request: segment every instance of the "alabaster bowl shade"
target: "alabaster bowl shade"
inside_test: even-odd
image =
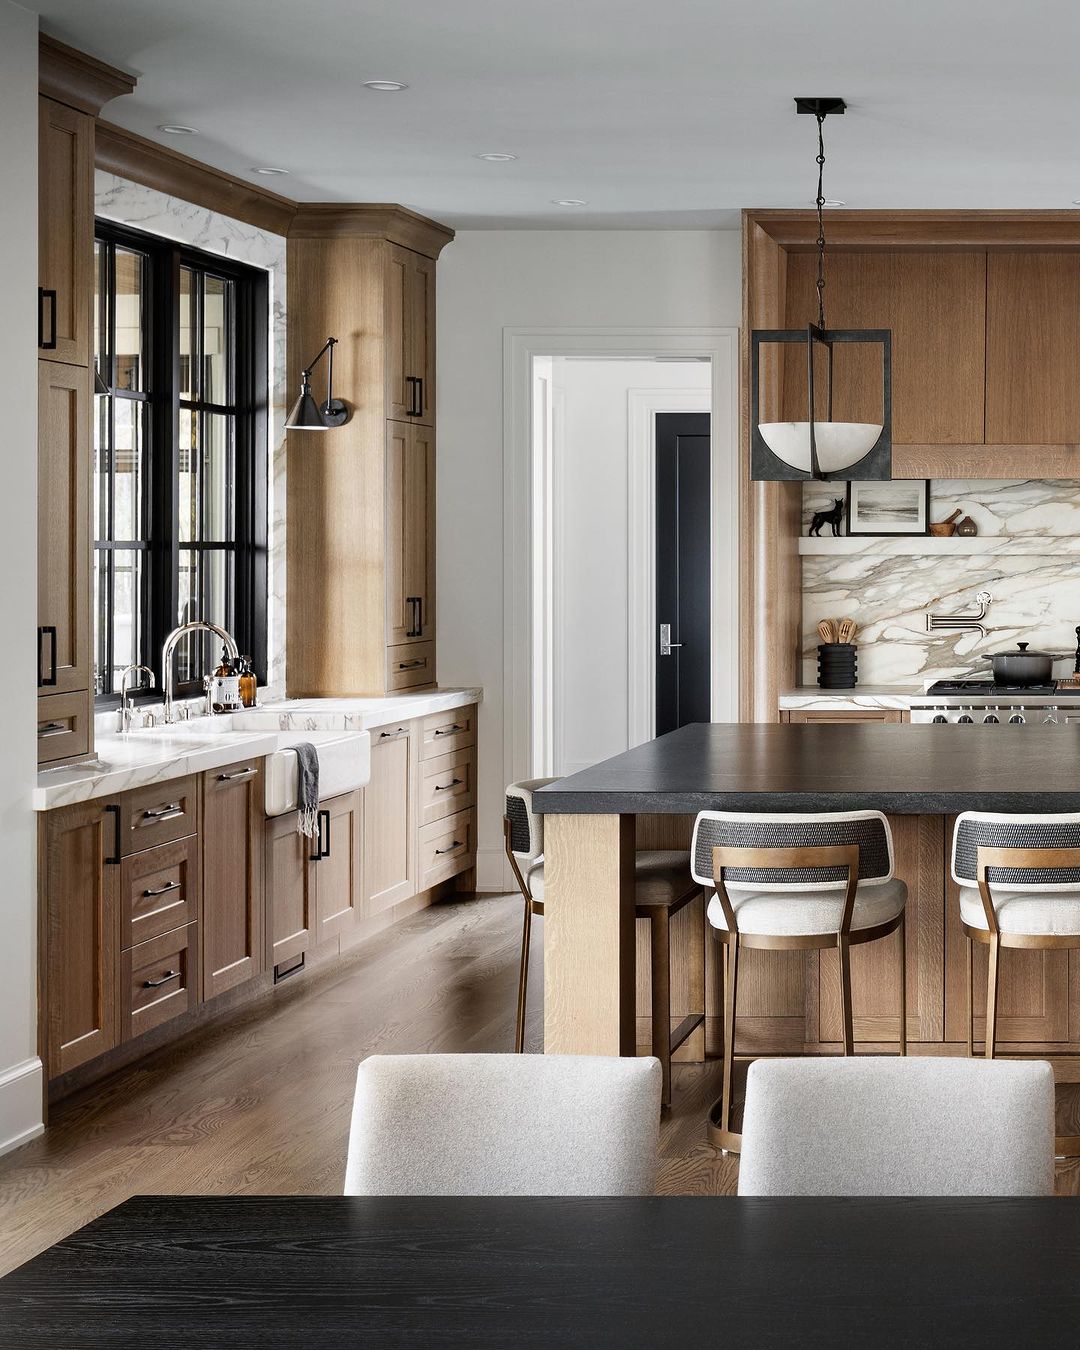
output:
[[[875,446],[883,429],[882,424],[873,424],[827,421],[814,421],[819,469],[823,474],[838,473],[855,465]],[[793,468],[805,473],[811,473],[809,433],[809,421],[759,423],[759,429],[763,439],[775,456]]]

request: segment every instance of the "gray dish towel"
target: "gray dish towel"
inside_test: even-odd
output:
[[[298,812],[297,831],[308,837],[315,837],[318,831],[319,779],[319,762],[315,745],[303,741],[293,747],[297,756],[298,764],[298,783],[297,802]]]

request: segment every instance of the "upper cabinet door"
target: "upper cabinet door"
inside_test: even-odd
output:
[[[1080,254],[1061,252],[989,253],[987,291],[986,441],[992,444],[1080,444],[1080,390],[1076,378],[1080,354]]]
[[[424,426],[389,421],[386,434],[386,643],[391,646],[435,637],[434,554],[435,510],[435,463],[433,434]]]
[[[386,343],[387,415],[389,419],[431,424],[434,416],[434,345],[435,264],[428,258],[397,245],[389,245],[386,278]]]
[[[44,361],[39,363],[38,536],[38,597],[37,680],[41,696],[88,690],[91,672],[89,620],[90,513],[89,498],[91,474],[88,417],[90,398],[88,369]]]
[[[91,364],[90,304],[93,270],[93,118],[47,98],[39,98],[39,356],[49,360],[83,366]]]
[[[892,331],[893,444],[975,444],[983,442],[986,299],[986,255],[981,252],[847,252],[831,250],[827,262],[826,315],[829,328],[886,328]],[[881,349],[867,344],[834,347],[834,416],[839,420],[880,420],[882,406]],[[787,328],[800,328],[816,317],[816,254],[795,252],[787,257]],[[806,420],[806,349],[801,349],[784,364],[784,418]],[[824,378],[816,390],[818,416],[825,416]],[[825,376],[825,361],[815,362],[816,375]]]

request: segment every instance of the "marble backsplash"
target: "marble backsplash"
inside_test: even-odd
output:
[[[929,541],[926,553],[913,552],[920,540],[861,537],[846,544],[847,553],[803,556],[802,654],[804,684],[816,684],[817,623],[823,618],[853,617],[859,626],[859,683],[919,687],[924,680],[986,672],[988,664],[979,657],[1026,640],[1035,648],[1072,654],[1080,617],[1080,480],[938,481],[931,484],[931,520],[942,520],[958,506],[976,521],[985,551],[972,539],[963,553],[932,552],[938,541]],[[974,613],[976,593],[989,590],[994,598],[984,622],[988,634],[926,631],[926,613]],[[831,484],[807,484],[804,489],[804,536],[814,510],[827,508],[838,493]]]

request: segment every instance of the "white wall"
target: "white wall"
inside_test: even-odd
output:
[[[554,563],[562,582],[556,590],[553,642],[554,672],[554,772],[561,777],[629,749],[629,688],[628,651],[629,561],[628,406],[630,391],[674,390],[668,407],[679,409],[678,391],[710,392],[711,374],[708,363],[675,363],[644,360],[595,361],[557,358],[554,387],[562,402],[561,432],[555,442]]]
[[[490,889],[504,885],[501,839],[504,720],[503,698],[503,328],[508,327],[686,327],[737,326],[740,320],[741,267],[738,231],[466,231],[442,252],[438,271],[438,520],[438,655],[440,684],[481,684],[486,699],[480,713],[479,884]]]
[[[41,1132],[41,1065],[36,1053],[36,821],[29,802],[36,774],[36,697],[33,636],[36,624],[37,421],[34,394],[37,384],[35,328],[37,271],[37,16],[0,0],[0,183],[0,315],[0,406],[4,407],[3,454],[7,470],[0,500],[0,570],[10,581],[0,591],[0,630],[5,636],[5,730],[0,742],[0,850],[3,860],[3,940],[0,944],[0,1153]]]

